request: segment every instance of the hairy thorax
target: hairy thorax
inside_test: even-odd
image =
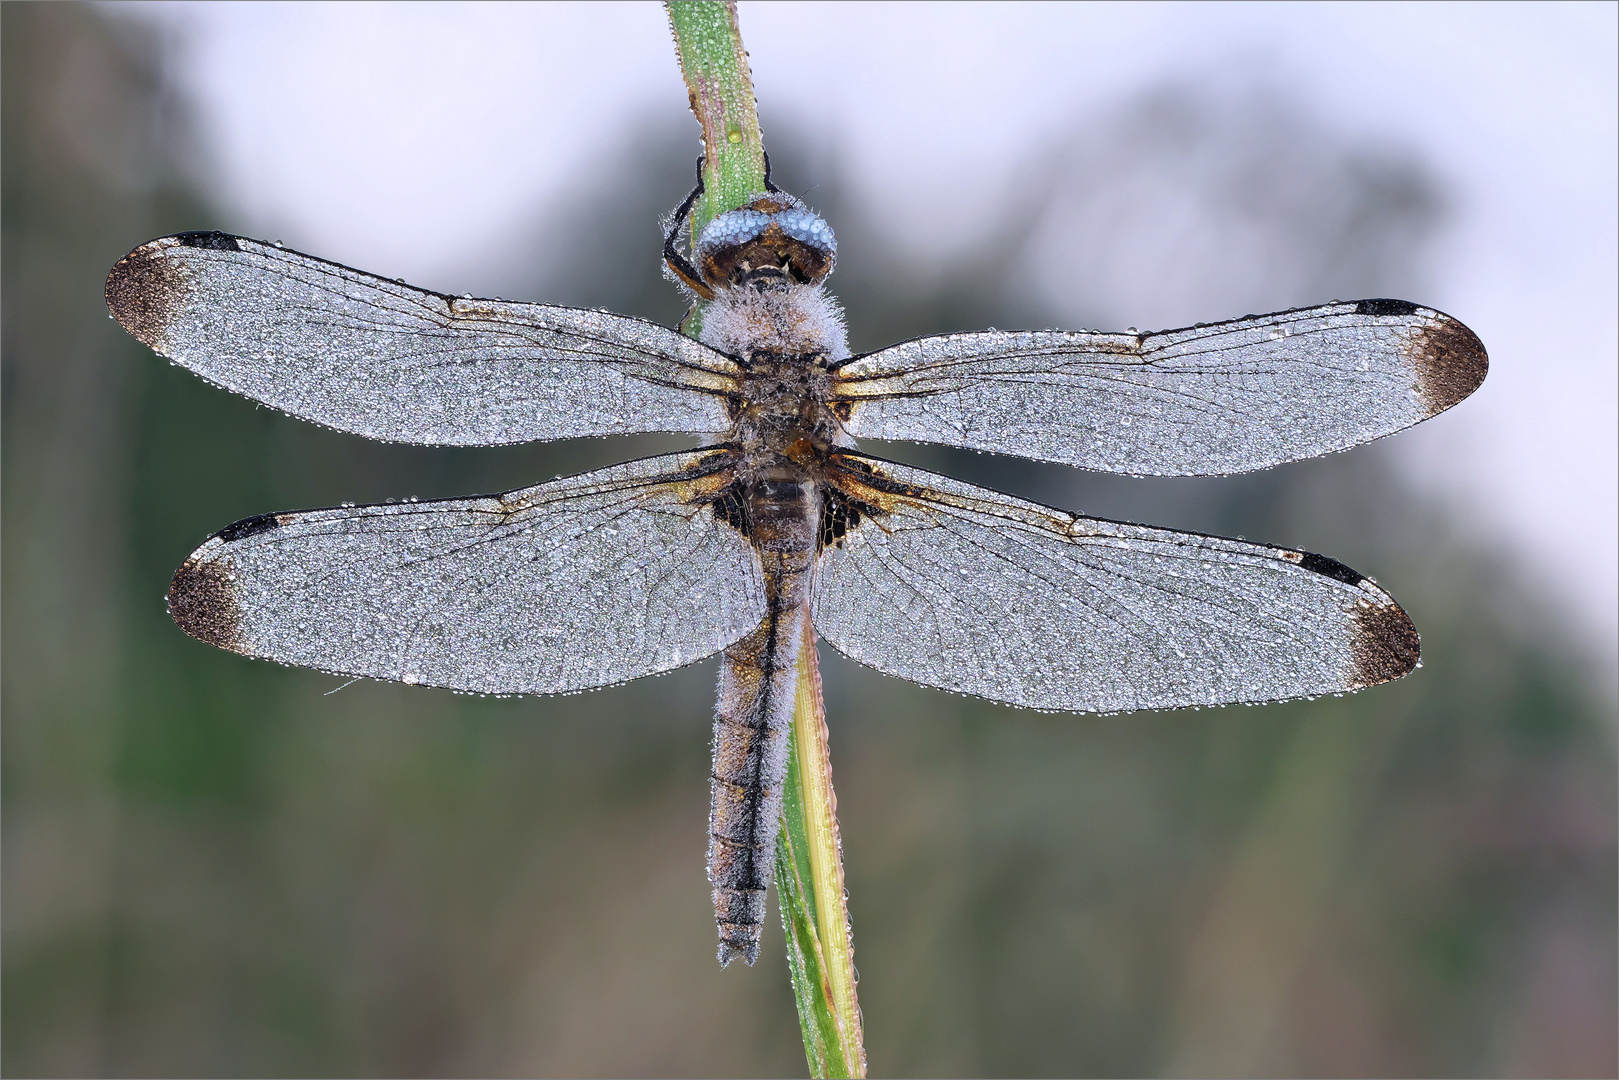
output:
[[[721,291],[705,313],[702,341],[739,359],[744,367],[739,398],[733,403],[730,441],[743,452],[741,480],[813,481],[819,478],[820,467],[833,446],[849,443],[827,402],[833,377],[828,366],[848,356],[846,336],[835,302],[818,286],[772,282],[741,284]]]

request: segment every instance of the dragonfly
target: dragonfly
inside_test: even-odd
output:
[[[1161,332],[984,331],[925,337],[854,356],[826,280],[836,264],[837,240],[824,218],[774,185],[690,235],[702,175],[664,233],[665,274],[703,306],[700,336],[605,311],[438,294],[263,242],[214,231],[175,234],[139,246],[112,267],[104,292],[113,317],[146,346],[218,386],[308,421],[381,441],[461,447],[654,432],[695,434],[703,444],[495,495],[268,513],[232,523],[205,540],[172,576],[167,607],[187,635],[240,654],[331,673],[488,694],[560,694],[600,688],[721,656],[714,730],[708,859],[722,963],[756,960],[773,861],[799,657],[819,639],[861,664],[904,680],[1031,710],[1101,712],[1254,703],[1353,691],[1403,677],[1419,663],[1419,636],[1403,608],[1372,579],[1320,553],[1082,515],[1017,498],[860,451],[858,439],[933,443],[1129,475],[1221,475],[1347,450],[1446,411],[1482,384],[1489,362],[1477,336],[1438,310],[1391,298],[1341,302]]]

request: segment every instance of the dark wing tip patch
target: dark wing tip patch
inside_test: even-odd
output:
[[[183,246],[213,250],[240,251],[239,238],[217,231],[199,231],[176,234],[173,239]]]
[[[1303,569],[1323,575],[1351,586],[1357,585],[1366,577],[1346,565],[1329,557],[1304,551],[1297,564]]]
[[[171,582],[168,598],[168,610],[175,622],[184,632],[206,643],[235,651],[240,651],[241,612],[236,600],[234,584],[227,565],[218,560],[203,560],[193,556],[177,570]]]
[[[284,514],[268,513],[245,518],[231,524],[214,534],[219,540],[228,543],[270,531],[286,523]]]
[[[1381,316],[1408,316],[1418,311],[1418,305],[1402,300],[1381,298],[1358,301],[1354,313],[1358,315]]]
[[[114,265],[106,281],[104,295],[109,311],[128,332],[148,347],[158,348],[164,331],[171,322],[176,308],[185,296],[186,285],[180,271],[171,261],[160,256],[167,241],[154,241],[133,250]]]
[[[1484,347],[1476,335],[1462,323],[1443,314],[1437,314],[1433,324],[1419,329],[1413,343],[1418,392],[1430,415],[1444,411],[1471,395],[1484,382],[1488,369],[1488,358]]]
[[[1354,689],[1359,689],[1399,679],[1414,669],[1420,659],[1420,639],[1415,627],[1402,608],[1390,599],[1382,603],[1367,602],[1352,609],[1351,616],[1358,632],[1350,649],[1356,668]]]

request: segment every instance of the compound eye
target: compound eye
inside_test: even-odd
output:
[[[755,199],[751,205],[716,216],[703,230],[693,252],[700,272],[710,287],[768,276],[778,277],[784,269],[788,278],[801,283],[817,283],[835,267],[836,238],[824,220],[785,194],[775,193]]]
[[[829,225],[821,217],[799,206],[775,215],[775,222],[785,235],[821,252],[830,259],[835,259],[837,246],[834,234]]]
[[[703,229],[693,252],[699,260],[705,259],[723,249],[739,247],[760,237],[770,224],[773,216],[748,208],[743,208],[718,215]]]

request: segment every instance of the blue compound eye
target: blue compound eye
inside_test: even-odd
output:
[[[770,223],[773,215],[750,209],[744,208],[726,212],[716,217],[702,230],[696,248],[699,255],[722,248],[744,244],[758,237]]]
[[[692,251],[698,275],[709,288],[751,285],[759,288],[818,283],[832,271],[836,258],[836,243],[831,228],[817,215],[785,193],[773,192],[755,198],[750,205],[720,214],[702,230]]]
[[[766,213],[749,207],[725,212],[714,219],[701,231],[695,251],[699,257],[726,247],[740,246],[758,238],[774,222],[783,234],[830,256],[836,255],[836,240],[830,226],[816,214],[802,207],[791,207],[775,213]]]
[[[833,256],[836,252],[836,239],[830,227],[821,217],[806,209],[792,208],[774,215],[775,221],[785,234]]]

